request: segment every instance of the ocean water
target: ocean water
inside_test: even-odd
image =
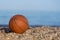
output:
[[[9,22],[10,18],[14,15],[19,14],[23,15],[28,19],[29,25],[55,25],[60,26],[60,12],[50,11],[30,11],[26,10],[28,11],[20,10],[0,10],[0,24],[9,24]]]

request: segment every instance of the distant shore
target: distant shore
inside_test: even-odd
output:
[[[35,27],[40,27],[45,26],[56,27],[60,27],[60,26],[56,25],[28,25],[34,28]],[[0,27],[8,27],[10,25],[4,24],[0,24]]]

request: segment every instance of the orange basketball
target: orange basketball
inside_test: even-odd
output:
[[[14,31],[16,33],[20,33],[20,34],[25,32],[28,28],[28,21],[26,17],[22,15],[16,15],[12,17],[9,22],[9,26],[10,30]]]

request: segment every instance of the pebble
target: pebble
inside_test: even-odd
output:
[[[30,29],[29,29],[25,32],[22,34],[18,34],[13,32],[5,33],[4,29],[0,30],[0,40],[60,40],[60,26],[59,28],[55,27],[43,26],[41,27],[36,27],[34,28],[30,27]],[[1,28],[0,27],[0,29],[1,29]]]

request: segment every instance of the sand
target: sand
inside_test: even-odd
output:
[[[25,32],[23,34],[13,33],[15,32],[10,32],[8,28],[1,28],[0,26],[0,40],[60,40],[60,27],[51,27],[47,26],[43,26],[41,27],[36,27],[34,28],[30,27],[30,29],[29,29]]]

